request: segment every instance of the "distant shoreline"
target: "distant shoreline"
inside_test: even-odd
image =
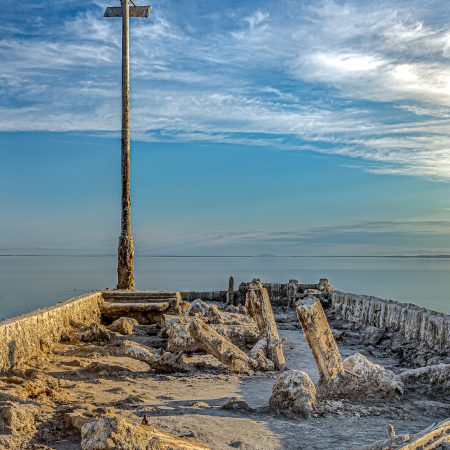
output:
[[[450,259],[450,255],[136,255],[135,258],[256,258],[260,259],[269,258],[361,258],[374,259],[372,258],[384,259],[388,258],[393,259]],[[87,258],[92,257],[115,257],[115,254],[94,254],[90,255],[86,254],[0,254],[0,257],[83,257]]]

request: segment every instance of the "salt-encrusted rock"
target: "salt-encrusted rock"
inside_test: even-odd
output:
[[[64,415],[65,425],[69,428],[73,428],[81,430],[84,425],[88,423],[93,422],[97,420],[90,411],[81,408],[77,408],[69,412]]]
[[[439,364],[430,366],[407,370],[400,373],[399,375],[402,382],[407,387],[416,387],[421,384],[427,390],[436,392],[438,390],[441,394],[443,390],[445,394],[450,394],[450,364]]]
[[[321,291],[317,289],[305,289],[302,295],[303,296],[307,297],[308,296],[317,296],[321,294]]]
[[[194,299],[196,300],[192,301],[188,309],[185,314],[191,316],[198,314],[205,316],[210,314],[210,308],[208,304],[200,299]]]
[[[136,319],[127,317],[122,317],[116,320],[107,328],[111,331],[117,332],[123,335],[128,335],[133,334],[133,333],[135,326],[139,325],[138,321]]]
[[[397,398],[402,396],[404,387],[402,382],[399,376],[379,365],[372,362],[358,352],[346,358],[343,362],[344,373],[338,377],[335,381],[327,383],[321,383],[319,386],[319,394],[321,398],[343,397],[348,398]]]
[[[239,304],[237,308],[238,308],[238,313],[245,315],[249,314],[248,313],[248,312],[245,306],[241,304]]]
[[[167,347],[167,351],[172,352],[178,352],[182,351],[187,352],[192,352],[198,350],[198,347],[189,332],[189,324],[192,319],[188,317],[174,316],[164,316],[165,328],[165,332],[168,336]]]
[[[368,326],[363,332],[361,337],[363,344],[375,346],[375,345],[379,344],[382,339],[384,335],[384,331],[382,329],[372,326]]]
[[[248,403],[239,397],[233,397],[228,400],[226,404],[222,406],[222,409],[229,410],[239,410],[249,412],[253,411],[254,409],[249,406]]]
[[[226,306],[225,311],[233,313],[238,313],[240,312],[238,308],[232,304],[230,304]]]
[[[147,425],[135,425],[124,419],[119,417],[104,417],[96,421],[84,424],[81,430],[81,449],[86,450],[158,450],[173,449],[186,450],[207,449],[208,447],[200,443],[169,434]]]
[[[124,341],[118,351],[119,356],[126,356],[147,363],[150,367],[150,368],[163,373],[182,372],[187,370],[182,358],[182,352],[178,353],[179,354],[169,352],[159,351],[132,341]]]
[[[101,325],[95,323],[89,326],[81,325],[79,329],[74,332],[74,337],[80,341],[85,342],[92,342],[98,340],[110,340],[114,337],[112,333],[105,327]]]
[[[275,367],[274,363],[268,358],[267,353],[267,339],[260,339],[249,352],[249,356],[253,359],[258,362],[258,365],[261,371],[274,371]]]
[[[0,434],[18,434],[27,433],[35,431],[35,424],[34,417],[32,412],[35,408],[27,404],[23,404],[11,402],[2,402],[0,405]]]
[[[277,410],[282,413],[293,413],[305,416],[310,416],[313,411],[316,401],[316,389],[309,376],[304,372],[296,370],[289,370],[280,375],[277,380],[272,389],[272,394],[269,401],[269,406],[273,409]]]

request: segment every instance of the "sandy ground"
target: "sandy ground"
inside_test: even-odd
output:
[[[38,425],[39,432],[33,440],[34,444],[43,444],[54,450],[80,449],[80,432],[63,424],[65,414],[78,406],[93,409],[97,416],[111,408],[134,423],[140,423],[145,414],[152,425],[180,436],[193,438],[207,444],[213,449],[356,449],[386,436],[386,423],[392,423],[397,433],[413,433],[450,416],[450,399],[430,399],[407,392],[403,401],[390,403],[378,402],[339,408],[334,413],[324,417],[288,418],[274,414],[266,408],[277,373],[263,373],[252,376],[241,376],[230,373],[209,355],[192,357],[190,361],[201,360],[205,363],[203,368],[187,374],[157,375],[149,372],[146,364],[133,359],[111,356],[107,343],[103,345],[83,344],[63,344],[47,359],[38,361],[39,367],[62,382],[63,400],[51,402],[48,413]],[[290,321],[279,324],[281,335],[288,339],[284,347],[288,368],[306,371],[316,383],[319,372],[294,315]],[[359,345],[356,337],[350,332],[339,346],[343,357],[359,351],[372,360],[396,371],[401,370],[396,361],[377,353],[371,354],[368,348]],[[255,411],[227,410],[221,407],[234,396],[242,397]]]

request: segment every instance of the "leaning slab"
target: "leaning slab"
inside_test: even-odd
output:
[[[283,342],[280,338],[274,316],[269,296],[267,290],[263,286],[261,282],[256,280],[249,284],[246,299],[246,306],[250,316],[255,320],[262,335],[266,340],[267,344],[267,355],[273,362],[276,370],[286,370],[286,364],[282,346]]]
[[[50,307],[39,309],[30,313],[0,322],[0,371],[8,371],[16,366],[24,363],[30,358],[48,350],[60,341],[62,335],[71,330],[71,323],[100,324],[100,306],[103,301],[101,291],[88,294],[73,298]]]
[[[309,296],[296,303],[296,311],[306,339],[311,349],[318,367],[321,381],[331,381],[343,374],[344,369],[341,357],[320,300],[311,296]]]
[[[216,332],[209,326],[201,320],[197,318],[193,318],[188,327],[189,332],[197,346],[201,349],[212,355],[225,365],[235,372],[241,372],[248,373],[256,370],[256,362],[236,346],[230,341]]]

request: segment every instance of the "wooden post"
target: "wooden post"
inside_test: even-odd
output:
[[[246,297],[246,305],[248,313],[257,322],[260,332],[267,342],[267,355],[269,359],[273,361],[276,370],[286,370],[286,364],[282,347],[283,342],[279,336],[268,293],[260,281],[253,281],[249,286]]]
[[[122,12],[122,119],[121,142],[121,170],[122,192],[121,229],[121,235],[119,239],[118,256],[118,289],[133,290],[135,286],[133,273],[134,263],[134,246],[131,229],[131,211],[130,188],[130,140],[129,103],[129,5],[128,0],[121,0]]]
[[[234,279],[231,275],[229,278],[228,284],[228,288],[226,302],[229,305],[234,305]]]
[[[133,273],[134,263],[134,246],[131,228],[130,172],[130,121],[129,112],[130,108],[129,95],[130,91],[129,80],[129,17],[147,18],[151,10],[151,6],[134,6],[130,9],[128,0],[121,0],[121,7],[108,7],[104,13],[104,17],[122,17],[122,116],[121,139],[121,186],[122,190],[121,209],[121,234],[119,238],[118,255],[118,278],[117,289],[128,290],[134,290],[135,285]]]
[[[344,373],[344,370],[341,357],[336,343],[330,328],[323,308],[319,299],[309,296],[297,302],[296,307],[297,315],[302,327],[306,339],[311,349],[317,364],[320,374],[320,381],[329,381],[333,380],[339,375]]]

